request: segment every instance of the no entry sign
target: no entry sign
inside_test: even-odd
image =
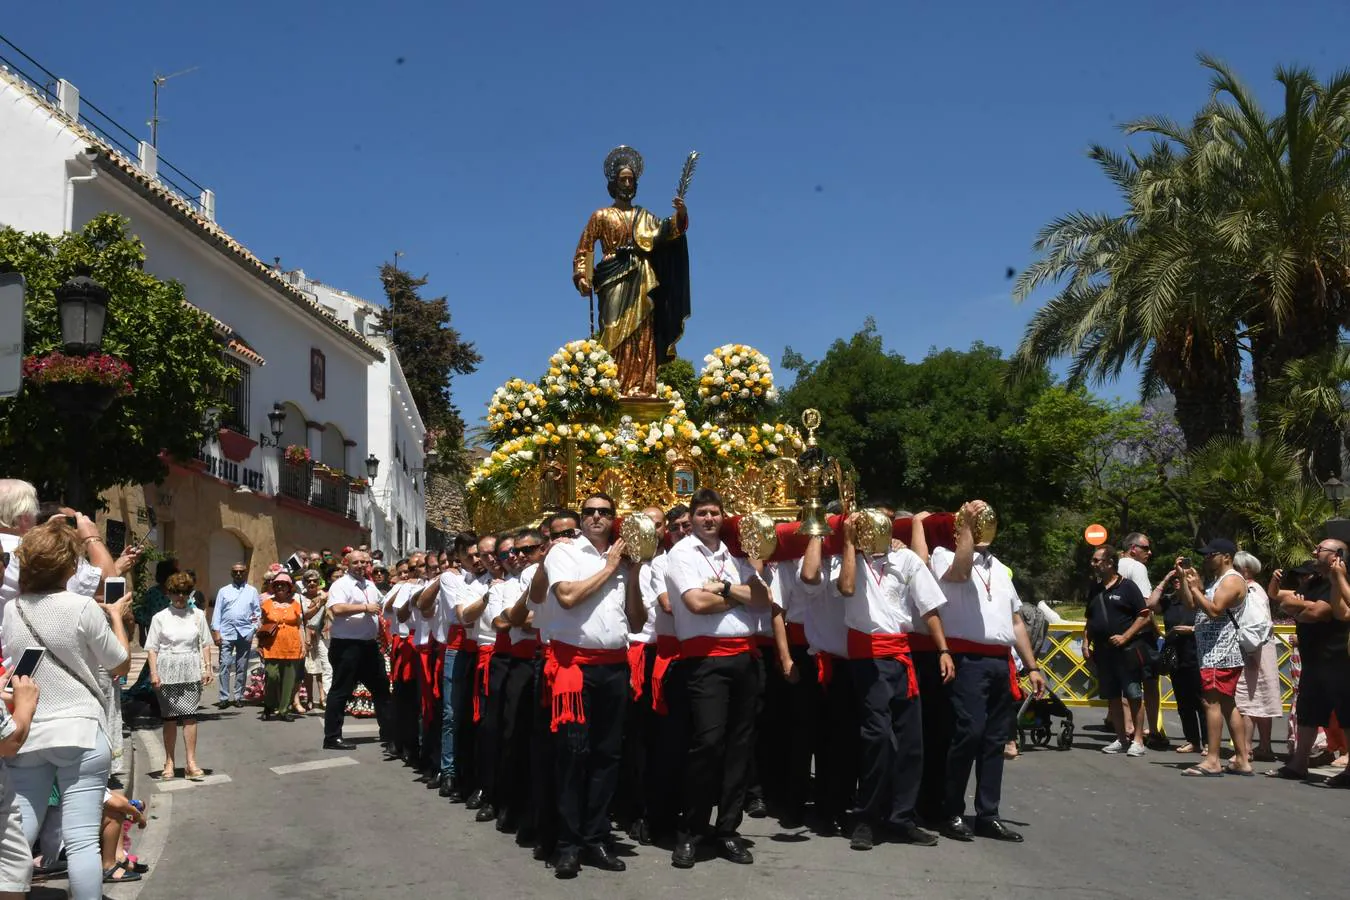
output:
[[[1099,546],[1105,543],[1109,534],[1103,525],[1093,524],[1087,527],[1084,532],[1084,537],[1087,543],[1092,546]]]

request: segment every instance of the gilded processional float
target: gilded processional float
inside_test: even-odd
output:
[[[537,522],[550,510],[570,508],[595,491],[613,496],[621,516],[651,506],[666,509],[689,500],[697,489],[710,486],[722,496],[728,514],[723,536],[732,552],[765,559],[799,557],[809,535],[831,536],[840,522],[826,515],[821,493],[832,485],[846,511],[853,502],[851,480],[815,443],[820,414],[807,409],[800,427],[783,419],[769,359],[743,342],[723,344],[705,355],[696,388],[707,417],[699,423],[687,417],[685,398],[656,378],[659,366],[672,361],[690,311],[687,193],[699,154],[688,155],[669,217],[663,218],[633,203],[643,171],[643,157],[630,147],[620,145],[605,158],[604,172],[612,204],[590,214],[572,261],[572,285],[591,302],[591,337],[567,342],[552,355],[539,379],[511,378],[494,392],[488,404],[484,441],[491,450],[465,483],[471,519],[479,533]],[[910,519],[897,520],[887,530],[884,517],[867,516],[863,529],[869,542],[909,538]],[[953,516],[939,514],[926,520],[925,531],[931,543],[952,546]]]

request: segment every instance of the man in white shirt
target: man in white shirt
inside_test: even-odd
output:
[[[879,536],[882,546],[859,549],[856,541],[859,513],[846,520],[835,585],[844,600],[848,657],[861,719],[862,756],[858,798],[861,815],[851,838],[852,850],[871,850],[877,829],[887,827],[897,841],[924,846],[936,846],[937,837],[917,827],[915,816],[923,759],[922,718],[916,669],[910,653],[908,636],[921,619],[940,650],[943,681],[949,682],[955,674],[938,611],[947,601],[924,561],[909,548],[890,549],[890,534]]]
[[[539,646],[539,633],[532,625],[532,607],[528,599],[528,588],[543,556],[545,540],[540,529],[526,528],[514,533],[511,554],[519,573],[517,577],[519,588],[516,602],[498,616],[498,627],[509,627],[510,644],[505,678],[500,692],[502,696],[502,759],[500,768],[503,787],[498,793],[497,830],[506,833],[519,832],[521,843],[528,843],[534,833],[531,806],[533,719],[538,705],[535,690],[535,664]]]
[[[724,510],[719,494],[703,488],[692,497],[693,534],[680,541],[670,552],[666,581],[677,635],[681,643],[681,678],[688,701],[690,736],[683,781],[682,812],[672,866],[691,869],[696,861],[696,844],[707,828],[714,804],[719,810],[712,834],[719,856],[739,864],[751,864],[754,858],[738,834],[749,786],[758,681],[754,658],[759,612],[771,608],[772,601],[762,562],[732,557],[720,536]]]
[[[1147,568],[1152,556],[1151,540],[1146,534],[1135,532],[1127,535],[1123,542],[1123,551],[1117,565],[1118,574],[1136,585],[1144,598],[1150,598],[1153,590]],[[1160,673],[1145,663],[1142,673],[1142,679],[1146,719],[1144,744],[1152,750],[1170,750],[1170,742],[1161,728],[1163,722],[1160,716]],[[1151,618],[1143,633],[1157,643],[1156,626]],[[1156,612],[1156,599],[1153,607]]]
[[[415,552],[412,557],[398,563],[397,569],[406,569],[415,564],[418,570],[417,580],[406,578],[393,586],[383,600],[383,613],[390,636],[390,662],[391,704],[394,739],[390,759],[402,759],[408,766],[418,766],[421,760],[421,709],[420,676],[421,664],[414,635],[414,615],[416,607],[411,601],[422,586],[419,573],[425,569],[425,556]]]
[[[659,739],[659,722],[652,706],[651,679],[656,660],[656,628],[660,607],[657,596],[664,591],[666,517],[664,511],[657,507],[650,507],[634,514],[647,516],[656,527],[657,551],[653,559],[640,565],[638,577],[646,618],[642,630],[629,635],[629,658],[634,698],[626,716],[620,784],[615,805],[617,822],[641,845],[651,844],[650,828],[646,820],[648,805],[649,767]]]
[[[544,562],[552,595],[548,605],[549,639],[546,669],[552,712],[550,726],[556,735],[555,748],[559,834],[555,875],[559,878],[575,877],[583,857],[587,865],[618,872],[627,868],[609,849],[609,810],[617,789],[621,759],[624,715],[629,700],[628,633],[642,630],[645,616],[636,563],[626,556],[624,540],[611,540],[616,510],[612,497],[598,492],[586,498],[582,508],[582,539],[553,546]]]
[[[984,502],[976,500],[964,505],[953,551],[940,546],[931,552],[931,567],[947,600],[939,615],[957,672],[947,688],[953,715],[952,740],[947,762],[945,808],[940,833],[951,840],[970,841],[976,835],[1004,841],[1021,842],[1022,836],[1005,825],[998,817],[1005,748],[1015,729],[1016,700],[1021,696],[1012,650],[1014,646],[1026,669],[1028,680],[1038,696],[1046,686],[1020,615],[1020,603],[1007,568],[990,553],[988,544],[975,545],[971,525],[982,514]],[[973,830],[963,819],[966,793],[972,768],[977,766],[975,807],[976,817]]]
[[[332,618],[329,654],[333,670],[333,680],[325,713],[323,749],[352,750],[356,746],[343,740],[342,731],[347,705],[359,680],[371,693],[382,744],[392,740],[389,704],[389,682],[378,644],[379,620],[382,610],[379,593],[370,579],[371,559],[366,551],[352,551],[345,559],[346,573],[330,586],[326,604]]]
[[[462,802],[471,789],[472,755],[466,745],[466,720],[472,717],[472,677],[476,658],[476,644],[467,634],[466,627],[474,622],[485,603],[486,587],[466,577],[470,557],[476,553],[476,535],[461,533],[455,537],[453,545],[446,555],[445,567],[436,581],[429,583],[418,598],[418,605],[423,615],[433,619],[434,637],[444,648],[442,660],[440,752],[439,778],[428,783],[452,802]]]
[[[477,758],[483,799],[475,817],[478,822],[494,821],[503,805],[500,794],[503,775],[509,780],[512,775],[501,768],[499,754],[501,749],[503,686],[510,661],[510,628],[498,628],[499,617],[514,604],[524,589],[519,580],[520,568],[513,553],[514,537],[506,532],[497,535],[489,566],[495,576],[489,588],[484,611],[479,615],[475,629],[479,650],[475,682],[475,716],[478,731]]]

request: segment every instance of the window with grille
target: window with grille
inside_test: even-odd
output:
[[[221,396],[222,426],[243,435],[250,435],[249,418],[251,365],[226,354],[224,359],[225,363],[237,373],[237,377],[224,387]]]

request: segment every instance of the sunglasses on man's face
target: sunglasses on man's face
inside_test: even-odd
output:
[[[573,528],[571,529],[563,529],[552,532],[552,536],[555,538],[573,538],[577,537],[579,533],[579,529]]]
[[[499,551],[496,554],[497,559],[501,561],[507,561],[516,552],[512,549],[505,550]]]
[[[612,518],[614,515],[614,509],[607,507],[587,507],[582,510],[583,517],[591,517]]]
[[[527,555],[536,551],[543,545],[539,544],[534,544],[532,545],[522,545],[512,548],[511,553],[521,555]]]

